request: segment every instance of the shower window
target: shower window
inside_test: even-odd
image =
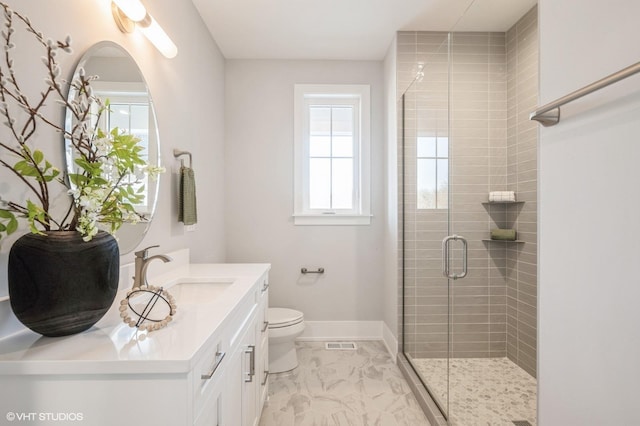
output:
[[[368,125],[369,121],[369,86],[296,85],[295,131],[296,137],[296,165],[296,206],[294,215],[296,224],[369,224],[369,179],[368,175],[369,137]]]
[[[448,160],[449,142],[447,137],[433,137],[419,136],[417,139],[417,209],[448,209],[448,175],[449,171]]]

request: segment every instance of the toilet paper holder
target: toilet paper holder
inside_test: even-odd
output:
[[[304,274],[323,274],[325,271],[326,270],[322,267],[321,267],[316,270],[310,270],[306,268],[302,267],[304,268],[301,268],[301,273]]]

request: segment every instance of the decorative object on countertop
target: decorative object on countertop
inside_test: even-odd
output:
[[[179,203],[178,220],[187,226],[196,224],[197,222],[196,184],[195,179],[194,172],[192,168],[192,157],[191,153],[184,151],[174,150],[174,155],[176,158],[183,155],[189,155],[189,165],[185,166],[183,161],[181,161],[179,191]]]
[[[126,297],[120,303],[119,311],[124,323],[141,330],[154,331],[164,327],[172,320],[175,314],[177,307],[174,297],[165,289],[149,285],[139,287],[135,287],[127,292]],[[157,301],[162,301],[158,306]],[[145,321],[151,322],[146,324]]]
[[[515,192],[513,191],[491,191],[489,194],[489,202],[516,202]]]
[[[29,19],[0,2],[4,20],[0,40],[4,44],[5,58],[0,65],[0,115],[4,117],[5,130],[0,135],[0,163],[17,181],[22,183],[32,198],[13,200],[0,199],[0,236],[14,233],[18,228],[18,218],[25,219],[31,232],[17,240],[11,250],[8,269],[10,302],[16,315],[28,328],[47,336],[62,336],[77,333],[87,329],[100,319],[113,301],[118,282],[119,256],[117,243],[113,237],[99,228],[99,223],[113,233],[125,222],[134,222],[141,219],[132,207],[141,201],[140,177],[161,173],[161,168],[147,165],[141,155],[143,150],[137,137],[121,132],[117,128],[107,133],[97,127],[100,115],[109,106],[94,95],[90,83],[98,77],[85,75],[80,69],[69,83],[63,79],[58,54],[71,53],[71,40],[69,36],[63,41],[48,39],[35,29]],[[32,100],[22,91],[14,55],[16,48],[14,33],[18,25],[22,26],[46,52],[42,60],[45,72],[44,87]],[[37,125],[52,129],[51,135],[62,135],[71,145],[77,172],[61,174],[60,169],[47,160],[43,151],[32,146],[33,139],[46,135]],[[45,116],[45,106],[57,104],[71,112],[72,127],[68,130],[58,124],[59,118]],[[53,200],[66,193],[70,195],[68,206],[54,206]],[[67,89],[78,93],[72,100],[64,94]],[[53,190],[52,181],[60,184],[63,190]]]
[[[64,336],[85,331],[101,319],[112,304],[118,289],[119,273],[119,252],[116,240],[108,232],[101,231],[89,241],[84,241],[82,235],[75,231],[48,231],[44,234],[27,234],[17,240],[10,250],[8,271],[10,302],[14,314],[25,326],[42,335],[52,337]]]
[[[512,229],[492,229],[491,232],[491,238],[492,240],[496,240],[515,241],[516,239],[516,230]]]

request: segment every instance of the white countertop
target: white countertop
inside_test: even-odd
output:
[[[127,288],[119,291],[112,307],[98,323],[87,331],[71,336],[52,338],[42,336],[26,329],[18,333],[0,339],[0,375],[39,374],[51,375],[64,374],[112,374],[185,373],[191,370],[203,346],[211,336],[223,326],[238,305],[256,283],[270,268],[270,264],[192,264],[179,266],[149,280],[150,285],[166,287],[171,293],[170,286],[182,282],[201,282],[230,279],[235,281],[211,303],[182,306],[177,298],[177,313],[166,327],[150,333],[143,339],[138,338],[144,333],[121,322],[118,309],[121,300],[125,297]]]

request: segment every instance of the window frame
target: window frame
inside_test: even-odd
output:
[[[295,225],[369,225],[371,216],[370,199],[370,85],[296,84],[294,90],[294,221]],[[311,209],[309,205],[310,191],[310,145],[309,141],[310,129],[309,112],[312,105],[338,106],[344,104],[354,106],[353,185],[353,209]]]

